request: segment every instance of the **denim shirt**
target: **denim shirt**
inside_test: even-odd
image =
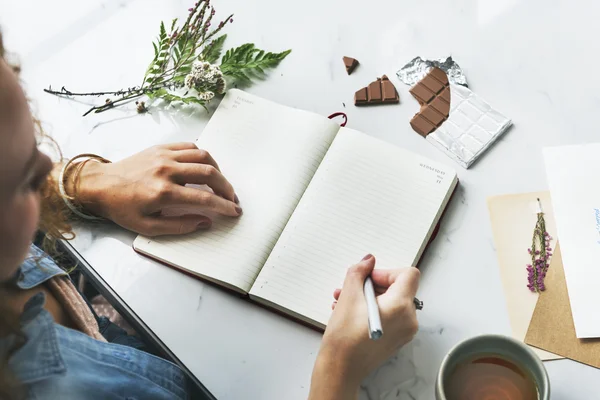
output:
[[[26,337],[26,343],[9,357],[9,367],[28,390],[28,398],[37,399],[187,399],[185,375],[176,365],[147,353],[125,346],[98,341],[78,331],[56,324],[49,312],[44,309],[45,295],[39,292],[27,302],[21,317],[21,329]],[[20,268],[17,278],[17,286],[24,290],[38,286],[52,277],[67,274],[37,247],[32,246],[30,256]],[[12,346],[16,338],[13,335],[0,339],[0,355],[4,358],[6,353]]]

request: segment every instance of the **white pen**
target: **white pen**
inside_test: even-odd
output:
[[[367,305],[369,332],[370,339],[377,340],[383,336],[383,330],[378,305],[372,280],[371,280],[370,276],[365,279],[364,286],[364,294]],[[423,302],[414,297],[413,302],[417,310],[423,310]]]
[[[377,340],[382,337],[383,333],[379,310],[377,302],[374,288],[373,283],[370,276],[365,279],[364,286],[364,293],[367,305],[368,316],[369,332],[369,337],[373,340]]]

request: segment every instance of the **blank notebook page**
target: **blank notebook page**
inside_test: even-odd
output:
[[[315,325],[324,327],[331,313],[332,293],[335,288],[341,287],[348,267],[357,262],[366,254],[373,253],[377,258],[377,268],[396,268],[416,265],[457,182],[455,172],[421,157],[356,131],[342,127],[257,279],[251,291],[253,298],[261,299]]]
[[[248,292],[250,288],[339,129],[339,125],[324,117],[287,107],[232,89],[227,94],[196,143],[198,147],[209,151],[219,165],[222,172],[232,184],[239,197],[244,213],[240,218],[216,217],[210,230],[189,235],[153,238],[137,237],[135,245],[136,249],[168,263],[215,280],[229,284]]]

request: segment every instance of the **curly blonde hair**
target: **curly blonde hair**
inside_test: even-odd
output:
[[[41,190],[41,210],[40,215],[39,230],[45,233],[45,237],[44,246],[45,250],[52,252],[55,248],[56,240],[60,239],[71,240],[74,236],[69,220],[70,213],[63,200],[58,188],[57,183],[52,175],[49,175]],[[37,118],[33,117],[33,121],[38,144],[48,147],[58,155],[58,159],[62,161],[62,154],[58,145],[53,139],[44,132],[41,122]],[[6,53],[2,39],[2,35],[0,32],[0,58],[5,59]],[[20,71],[20,66],[14,62],[9,65],[17,75]]]
[[[56,241],[60,239],[71,240],[74,236],[69,220],[69,212],[58,189],[58,184],[50,174],[40,190],[41,197],[40,212],[40,217],[38,229],[45,234],[43,244],[44,250],[52,254],[56,254]],[[11,318],[9,313],[5,310],[5,302],[1,300],[4,295],[5,287],[0,287],[0,330],[14,334],[15,340],[3,360],[0,360],[0,399],[21,399],[26,397],[26,391],[17,378],[8,366],[8,359],[25,343],[26,338],[20,328],[19,319]],[[49,147],[62,159],[62,155],[58,145],[52,138],[45,134],[41,123],[37,118],[33,117],[34,124],[38,145]],[[0,31],[0,58],[5,60],[6,53]],[[16,63],[9,63],[14,72],[18,75],[21,67]]]
[[[41,197],[40,212],[40,217],[38,229],[45,233],[43,246],[45,251],[49,253],[54,253],[56,249],[55,247],[57,239],[72,240],[75,235],[69,220],[71,214],[69,209],[67,208],[58,188],[58,184],[53,176],[49,175],[46,181],[42,186],[40,190]],[[34,118],[34,123],[36,127],[36,133],[38,137],[38,141],[44,141],[50,143],[59,152],[59,148],[55,141],[44,133],[38,120]]]

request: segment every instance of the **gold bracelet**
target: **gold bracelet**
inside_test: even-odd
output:
[[[65,187],[65,178],[66,172],[74,162],[81,159],[86,159],[78,164],[77,168],[72,176],[75,189],[77,188],[77,182],[76,180],[84,166],[87,162],[92,161],[102,163],[109,163],[112,162],[100,156],[93,154],[81,154],[72,158],[66,162],[62,169],[58,179],[59,191],[64,202],[71,212],[81,218],[87,220],[102,220],[103,218],[89,214],[83,213],[83,207],[80,203],[77,207],[72,201],[76,201],[76,192],[73,196],[69,196],[66,192]]]

